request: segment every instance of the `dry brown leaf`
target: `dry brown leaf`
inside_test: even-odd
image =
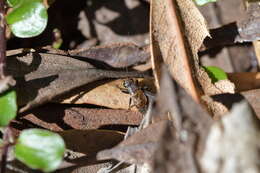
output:
[[[76,59],[67,56],[57,55],[53,55],[45,53],[23,53],[19,55],[14,55],[7,58],[7,74],[12,75],[17,81],[16,89],[19,96],[18,99],[18,106],[25,106],[19,111],[24,111],[49,101],[56,97],[60,96],[73,90],[74,89],[99,80],[106,79],[134,77],[141,77],[145,76],[137,72],[114,71],[104,70],[94,68],[92,64]]]
[[[99,46],[93,47],[85,49],[78,49],[66,51],[55,49],[48,47],[43,48],[43,50],[47,50],[48,53],[64,55],[68,56],[85,58],[85,59],[103,62],[115,68],[123,68],[134,65],[147,62],[150,56],[149,52],[148,47],[139,47],[136,45],[132,43],[112,43],[114,44],[110,44]]]
[[[120,88],[124,89],[123,85],[123,81],[125,80],[117,80],[107,82],[87,92],[84,92],[84,89],[81,88],[81,92],[77,92],[77,90],[75,90],[75,95],[73,95],[73,96],[62,101],[64,103],[88,104],[90,104],[102,106],[117,109],[128,109],[129,107],[130,94],[124,93],[120,90]],[[153,92],[155,92],[155,89],[154,84],[152,78],[138,79],[136,78],[134,79],[140,81],[138,82],[141,88],[142,87],[146,87]],[[136,110],[134,106],[133,108],[131,109]]]
[[[88,49],[73,50],[68,52],[70,55],[84,57],[105,62],[113,67],[118,68],[122,68],[134,65],[141,63],[145,63],[149,58],[150,56],[149,52],[146,47],[142,48],[143,47],[139,47],[132,43],[119,43],[115,44],[112,44],[103,46],[99,46]]]
[[[158,142],[167,124],[171,124],[170,121],[165,120],[167,121],[163,121],[156,123],[152,124],[146,128],[143,129],[129,137],[125,140],[123,141],[117,146],[111,149],[99,152],[97,156],[98,160],[115,159],[129,163],[133,163],[137,164],[144,163],[150,163],[153,153],[158,145]]]
[[[130,125],[138,125],[141,121],[142,117],[141,113],[134,111],[123,110],[103,109],[98,109],[78,107],[73,107],[60,104],[48,104],[35,109],[34,109],[28,113],[20,114],[20,118],[15,122],[13,124],[14,128],[20,124],[34,124],[35,126],[47,129],[54,131],[60,131],[69,129],[73,128],[74,129],[86,130],[87,129],[110,128],[114,128],[119,127],[125,128]],[[24,126],[23,128],[28,128],[28,126]],[[45,113],[48,112],[48,114]]]
[[[221,89],[224,88],[232,88],[230,81],[224,84],[228,86],[216,87],[211,81],[211,80],[205,71],[200,67],[197,53],[205,37],[209,36],[206,24],[204,18],[191,0],[168,0],[164,1],[154,0],[151,4],[151,22],[150,26],[152,46],[151,47],[153,67],[157,86],[159,86],[158,82],[160,78],[161,69],[160,65],[164,62],[168,67],[172,75],[180,85],[188,91],[196,101],[200,101],[200,95],[205,94],[210,94],[208,95],[227,92]]]
[[[157,79],[157,86],[160,76],[160,64],[162,63],[161,58],[167,64],[170,71],[172,75],[177,81],[183,87],[192,95],[194,99],[198,101],[199,99],[198,87],[196,85],[193,76],[195,68],[194,65],[198,64],[197,52],[203,41],[203,40],[208,34],[204,19],[192,1],[188,0],[181,0],[177,1],[175,0],[157,1],[155,0],[151,2],[151,22],[150,27],[152,46],[151,46],[153,62],[153,67],[155,71],[155,75]],[[187,38],[190,44],[187,44],[186,40]],[[184,26],[181,25],[184,23]]]

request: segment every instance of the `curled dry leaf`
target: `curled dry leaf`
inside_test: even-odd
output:
[[[205,71],[200,67],[197,53],[202,44],[205,37],[209,36],[208,30],[203,17],[192,1],[188,0],[175,0],[157,1],[153,0],[151,4],[151,24],[150,28],[152,45],[151,46],[153,67],[155,74],[157,85],[160,77],[162,61],[166,64],[172,75],[180,85],[188,91],[196,101],[200,101],[200,95],[204,94],[213,94],[226,92],[215,86]],[[224,84],[226,85],[232,84],[228,82]],[[230,87],[222,87],[226,89]]]
[[[218,173],[230,173],[255,172],[259,172],[259,164],[258,160],[260,159],[259,150],[260,147],[259,142],[259,129],[260,131],[259,121],[246,101],[243,101],[235,105],[229,115],[224,116],[220,121],[214,123],[209,132],[209,135],[207,139],[206,146],[200,161],[201,166],[205,172]]]
[[[153,61],[153,66],[156,78],[158,83],[160,76],[160,64],[162,64],[162,60],[167,64],[173,77],[195,98],[193,99],[199,100],[199,95],[192,76],[193,72],[192,66],[194,65],[193,58],[189,56],[192,55],[192,51],[197,53],[196,50],[201,44],[203,40],[208,34],[208,32],[204,22],[204,19],[196,8],[192,1],[174,1],[169,0],[163,1],[155,1],[155,0],[151,2],[150,30],[152,43],[151,48]],[[187,44],[184,37],[184,33],[188,33],[187,38],[191,39],[191,44],[194,44],[192,49],[190,51],[190,45]],[[185,27],[180,24],[183,22],[189,22],[189,24]],[[192,32],[187,32],[189,27],[193,29]],[[181,11],[180,15],[177,11]],[[182,21],[178,21],[179,18]],[[195,38],[191,37],[195,35]]]
[[[76,50],[63,51],[47,47],[43,48],[44,51],[46,48],[48,53],[57,54],[75,57],[80,57],[97,61],[100,61],[105,63],[115,68],[124,68],[130,66],[136,65],[137,64],[146,63],[150,57],[150,53],[148,49],[148,47],[139,47],[136,45],[132,43],[113,43],[115,44],[110,44],[99,46],[93,47],[86,49],[74,49]]]

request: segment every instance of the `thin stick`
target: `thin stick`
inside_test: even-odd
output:
[[[6,28],[5,23],[5,11],[4,4],[5,6],[4,0],[0,0],[0,79],[4,77],[4,71],[6,55],[6,43],[5,32]]]

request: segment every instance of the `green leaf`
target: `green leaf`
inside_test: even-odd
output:
[[[11,7],[14,7],[18,5],[23,1],[21,0],[7,0],[7,4]]]
[[[205,66],[203,67],[204,69],[207,73],[211,79],[213,83],[214,83],[220,80],[224,80],[228,78],[226,73],[221,68],[213,66]]]
[[[29,167],[33,169],[39,169],[45,172],[49,172],[53,171],[58,168],[62,160],[64,152],[65,152],[65,145],[63,139],[57,134],[46,130],[38,129],[31,129],[27,130],[24,130],[20,135],[15,146],[15,157]]]
[[[202,6],[208,3],[212,2],[216,2],[218,0],[193,0],[195,1],[197,5]]]
[[[16,92],[12,90],[4,93],[0,95],[0,126],[7,126],[11,120],[12,120],[16,117],[17,109],[16,96]]]
[[[6,20],[10,27],[14,35],[21,38],[27,38],[36,36],[42,33],[45,28],[46,28],[48,19],[47,10],[44,6],[41,0],[23,0],[23,2],[18,5],[7,15]]]

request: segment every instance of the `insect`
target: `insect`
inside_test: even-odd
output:
[[[144,113],[146,111],[148,103],[148,99],[144,92],[139,85],[137,80],[130,79],[126,79],[125,81],[124,79],[123,85],[125,88],[126,89],[121,89],[122,92],[129,93],[130,95],[129,105],[129,109],[133,107],[136,107],[140,112]]]

